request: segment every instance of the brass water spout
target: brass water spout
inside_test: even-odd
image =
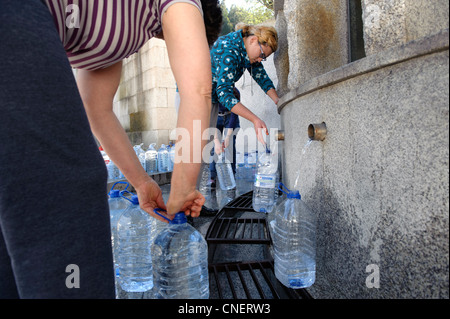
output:
[[[319,124],[310,124],[308,128],[308,137],[312,140],[323,141],[325,138],[327,134],[327,130],[325,122],[323,122]]]
[[[278,130],[276,134],[275,138],[277,141],[281,141],[285,139],[285,135],[284,131],[280,130]]]

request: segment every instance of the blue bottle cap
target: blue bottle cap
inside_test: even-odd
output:
[[[120,197],[120,190],[116,189],[112,190],[109,193],[110,198],[115,198]]]
[[[300,195],[298,190],[293,190],[295,191],[291,191],[287,194],[287,198],[290,199],[301,199],[301,195]]]
[[[178,212],[173,219],[173,220],[170,221],[169,224],[183,224],[187,222],[187,220],[186,216],[184,212]]]
[[[138,196],[137,195],[133,195],[132,197],[131,195],[131,200],[132,204],[136,205],[140,205],[139,204]]]

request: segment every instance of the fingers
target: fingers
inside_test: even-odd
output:
[[[161,193],[157,198],[156,200],[156,204],[157,204],[159,208],[161,208],[165,210],[167,210],[167,208],[164,202],[164,200]]]
[[[258,129],[257,134],[257,138],[259,142],[263,145],[265,145],[266,144],[262,133],[263,129]]]
[[[166,223],[169,223],[168,219],[172,220],[174,216],[168,215],[166,211],[160,210],[157,212],[161,215],[156,214],[153,209],[152,212],[149,214],[154,218]],[[166,217],[166,218],[159,216],[162,215]]]

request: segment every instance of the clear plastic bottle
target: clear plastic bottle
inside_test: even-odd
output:
[[[142,149],[143,143],[139,144],[141,145],[135,145],[133,148],[137,156],[142,167],[146,170],[145,151]]]
[[[123,198],[120,194],[121,191],[118,189],[114,189],[117,184],[124,184],[127,186],[123,189],[126,190],[129,185],[127,182],[123,182],[119,181],[119,182],[114,183],[108,195],[108,200],[110,215],[111,236],[113,256],[114,266],[115,272],[117,276],[118,264],[117,266],[118,254],[118,247],[117,238],[118,240],[117,231],[117,223],[121,215],[125,209],[129,206],[129,202]]]
[[[216,199],[212,195],[211,187],[210,187],[209,183],[211,175],[210,172],[209,165],[204,163],[201,166],[200,176],[198,184],[199,184],[198,188],[200,193],[205,197],[205,200],[204,207],[210,210],[215,210],[217,205]]]
[[[225,152],[222,152],[218,157],[218,159],[215,166],[216,166],[217,176],[219,181],[220,187],[223,190],[228,190],[232,189],[236,187],[236,184],[233,171],[231,165],[231,163],[226,159]]]
[[[121,173],[119,169],[111,159],[107,165],[108,177],[108,181],[113,181],[119,179],[120,179],[120,175]]]
[[[274,219],[270,221],[270,227],[273,241],[275,274],[278,280],[284,285],[290,288],[296,289],[309,287],[315,282],[316,258],[316,217],[306,204],[302,200],[298,191],[292,191],[288,190],[286,198],[278,204],[275,213]]]
[[[276,204],[275,193],[277,190],[276,184],[278,167],[278,157],[276,153],[272,153],[268,148],[265,153],[259,157],[254,183],[252,204],[254,211],[268,213],[272,212]]]
[[[175,215],[174,219],[169,222],[169,226],[159,233],[154,242],[152,249],[153,270],[154,284],[154,291],[156,299],[209,299],[208,257],[207,244],[204,238],[195,228],[188,224],[184,212],[180,212]]]
[[[168,172],[169,166],[169,152],[168,152],[166,147],[163,143],[158,151],[158,171],[161,172]]]
[[[169,157],[169,171],[173,171],[175,160],[175,144],[171,143],[168,147]]]
[[[117,223],[118,247],[118,251],[119,283],[123,290],[130,292],[143,292],[152,289],[153,285],[153,278],[151,252],[152,223],[154,219],[139,207],[139,201],[137,195],[132,195],[130,200],[122,194],[129,191],[123,191],[121,195],[132,203],[129,206],[121,215]]]
[[[157,173],[158,169],[158,152],[155,148],[156,144],[152,143],[153,144],[150,144],[146,152],[145,153],[145,161],[146,169],[147,173]]]

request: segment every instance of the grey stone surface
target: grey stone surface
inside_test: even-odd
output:
[[[396,46],[431,35],[438,33],[442,30],[449,28],[449,5],[448,1],[440,0],[435,1],[417,0],[392,0],[388,1],[370,0],[362,0],[365,48],[366,54],[370,55],[387,49]]]
[[[304,199],[318,216],[318,264],[317,281],[309,291],[315,298],[449,298],[449,292],[449,204],[448,195],[449,121],[448,30],[440,34],[386,50],[313,79],[285,95],[279,106],[286,136],[285,143],[284,181],[292,188],[298,175],[298,188]],[[302,152],[307,140],[307,128],[310,123],[320,123],[325,121],[329,132],[323,142],[314,141]],[[380,277],[379,288],[369,288],[367,282],[374,266],[378,267]]]
[[[282,11],[278,7],[277,15],[278,25],[282,27],[280,30],[282,35],[280,42],[281,48],[287,48],[289,56],[288,63],[285,58],[279,60],[278,66],[283,74],[288,73],[287,89],[293,89],[312,78],[346,64],[348,59],[347,1],[327,0],[286,0]],[[284,82],[280,82],[280,91],[285,91]],[[283,25],[280,25],[283,18]],[[287,72],[286,65],[289,68]]]

